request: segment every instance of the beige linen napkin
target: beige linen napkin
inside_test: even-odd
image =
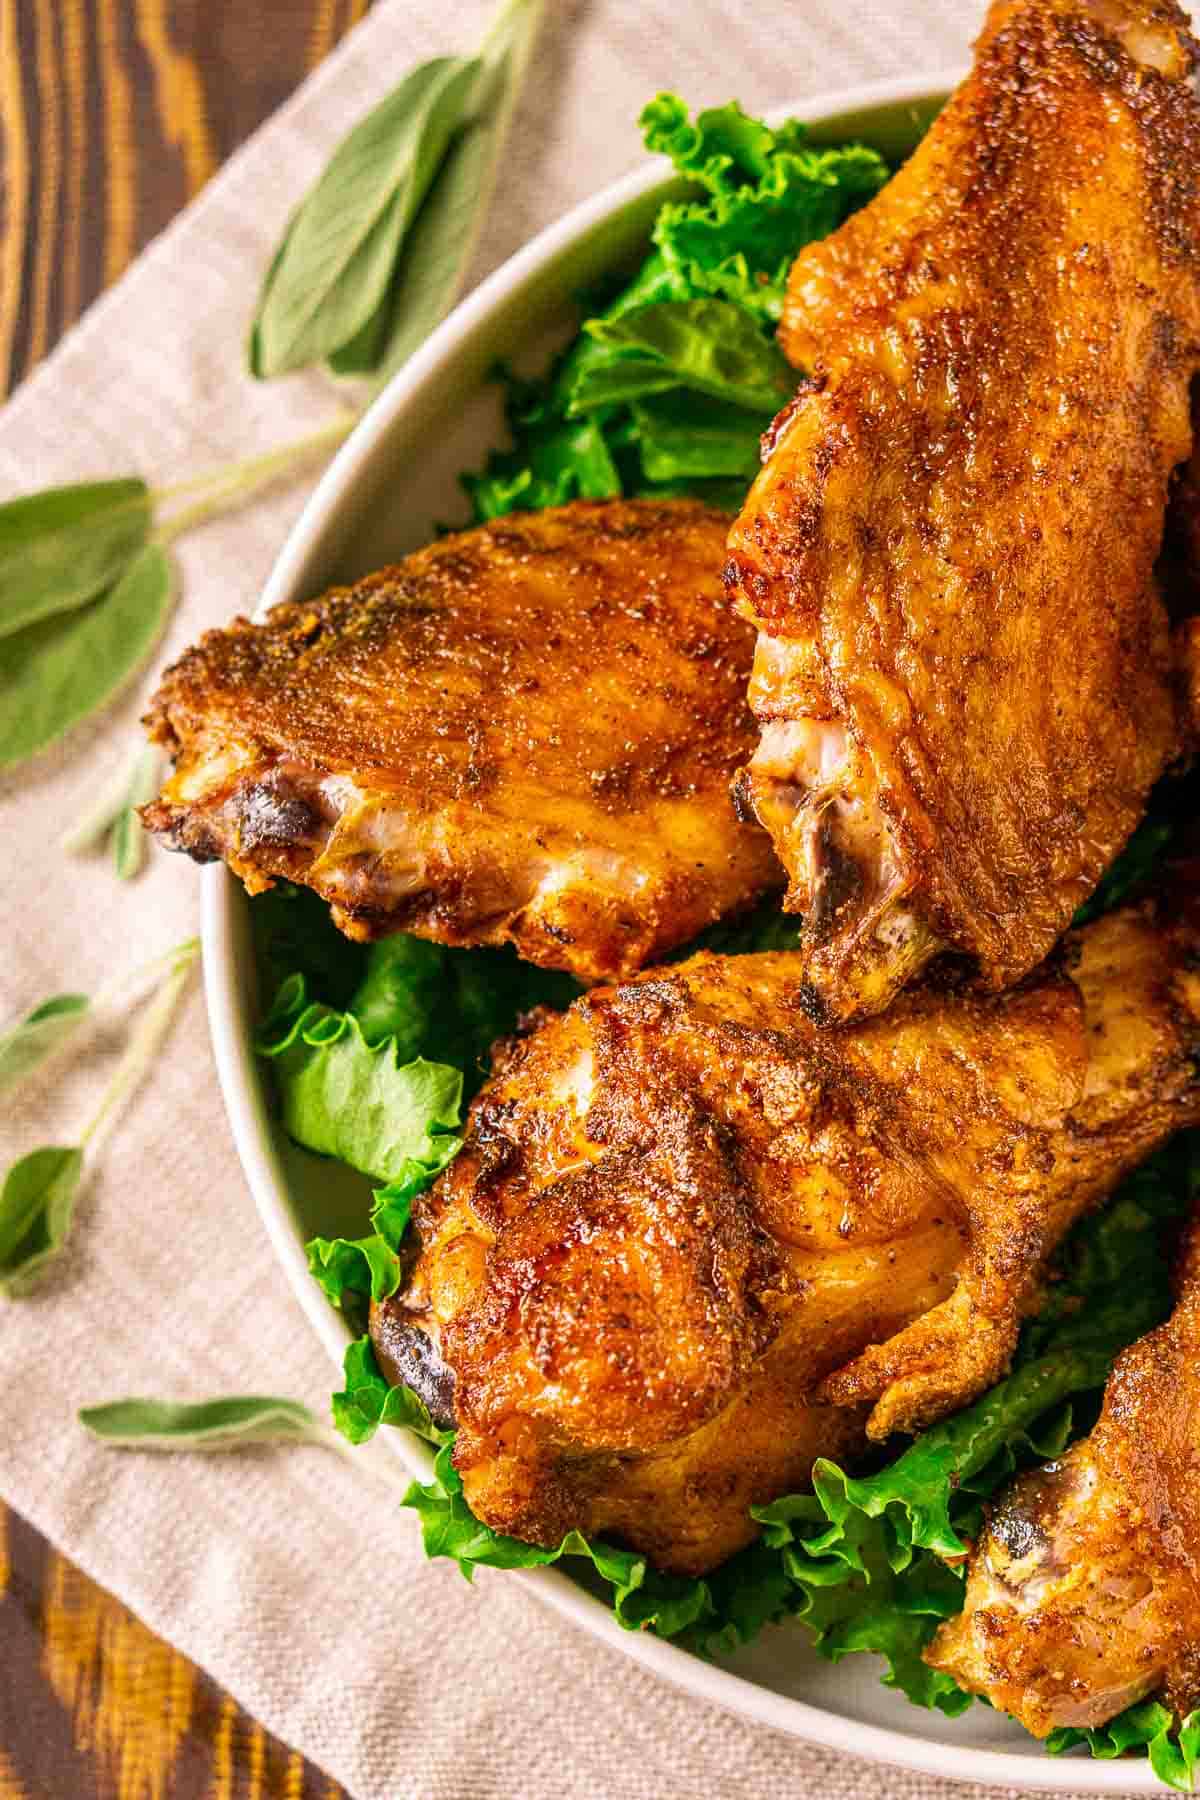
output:
[[[284,1391],[323,1407],[332,1370],[280,1276],[246,1190],[222,1112],[200,999],[193,994],[158,1071],[141,1091],[84,1195],[71,1255],[35,1301],[0,1306],[0,1493],[86,1570],[213,1675],[265,1724],[367,1800],[453,1796],[758,1796],[945,1796],[966,1791],[809,1748],[685,1698],[543,1608],[520,1578],[484,1573],[472,1591],[451,1566],[424,1562],[413,1517],[348,1465],[316,1449],[191,1460],[120,1455],[95,1448],[72,1422],[78,1405],[137,1391],[195,1397],[225,1391]],[[474,41],[485,13],[480,1],[386,0],[84,321],[0,414],[0,492],[137,468],[163,483],[314,431],[336,410],[333,385],[315,376],[260,387],[243,377],[240,346],[255,285],[286,214],[342,132],[418,58]],[[518,121],[478,271],[494,266],[539,227],[640,159],[634,120],[644,99],[664,85],[706,104],[736,96],[755,109],[878,76],[913,75],[962,59],[981,12],[976,0],[789,0],[768,8],[741,0],[556,0]],[[197,927],[198,874],[185,860],[157,852],[140,882],[119,887],[103,861],[67,861],[54,843],[130,743],[144,689],[0,790],[0,895],[6,948],[0,959],[0,1018],[59,988],[90,988]],[[304,496],[291,491],[195,533],[180,548],[184,595],[157,666],[203,629],[251,607]],[[73,1068],[0,1126],[5,1160],[52,1132],[60,1138],[84,1118],[102,1057],[81,1074]]]

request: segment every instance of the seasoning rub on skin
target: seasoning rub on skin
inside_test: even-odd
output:
[[[855,1027],[817,1028],[795,1004],[795,955],[698,956],[614,988],[598,988],[509,1047],[472,1109],[463,1153],[414,1208],[419,1249],[408,1285],[373,1312],[372,1333],[381,1365],[458,1426],[455,1457],[473,1513],[498,1531],[552,1545],[569,1529],[621,1537],[665,1569],[703,1573],[754,1537],[749,1506],[804,1487],[819,1454],[852,1461],[870,1439],[918,1429],[966,1404],[1004,1374],[1048,1255],[1072,1223],[1179,1126],[1200,1119],[1200,1087],[1192,1054],[1200,1015],[1199,920],[1176,900],[1113,913],[1069,939],[1066,961],[1000,998],[916,988],[882,1017]]]
[[[346,934],[363,940],[402,930],[454,945],[513,943],[524,958],[590,980],[626,976],[781,881],[767,834],[734,817],[728,783],[755,736],[745,697],[753,634],[725,600],[720,577],[728,518],[692,501],[576,503],[507,519],[444,539],[354,585],[208,634],[165,675],[147,720],[153,737],[175,755],[174,773],[143,816],[148,826],[200,860],[223,857],[254,893],[282,876],[320,892]]]
[[[825,1021],[876,1013],[942,949],[968,956],[985,987],[1010,986],[1044,957],[1139,820],[1149,788],[1186,741],[1167,622],[1155,574],[1172,472],[1190,453],[1189,386],[1200,364],[1200,105],[1194,88],[1197,48],[1172,0],[998,0],[989,13],[972,71],[894,180],[829,238],[803,249],[792,268],[779,340],[805,379],[765,440],[768,456],[729,538],[729,588],[760,633],[750,693],[762,736],[737,786],[743,810],[768,827],[790,878],[786,906],[805,915],[805,1004]]]

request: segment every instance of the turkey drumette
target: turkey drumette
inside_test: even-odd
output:
[[[768,826],[789,876],[788,907],[805,914],[805,1003],[825,1021],[875,1012],[943,948],[968,956],[986,986],[1008,986],[1041,961],[1138,821],[1150,786],[1181,747],[1187,729],[1155,569],[1172,471],[1190,454],[1189,385],[1200,362],[1200,111],[1195,88],[1196,49],[1181,8],[1167,0],[999,0],[990,11],[973,70],[890,185],[828,239],[804,249],[792,269],[780,340],[806,377],[765,441],[766,462],[730,535],[729,584],[760,633],[750,692],[762,737],[737,787],[745,812]]]

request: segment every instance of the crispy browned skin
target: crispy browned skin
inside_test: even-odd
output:
[[[1061,1725],[1098,1726],[1144,1696],[1157,1693],[1182,1716],[1200,1699],[1200,1218],[1184,1248],[1178,1306],[1171,1320],[1127,1350],[1114,1365],[1098,1427],[1059,1460],[1017,1481],[998,1503],[970,1565],[964,1613],[940,1627],[926,1659],[1019,1720],[1038,1737]]]
[[[728,781],[755,739],[744,693],[753,635],[725,601],[720,578],[727,518],[692,502],[578,503],[448,537],[356,585],[208,635],[165,675],[146,723],[176,757],[175,771],[144,819],[198,859],[223,857],[254,893],[281,876],[316,888],[348,935],[368,939],[401,929],[456,945],[513,942],[524,957],[592,980],[628,974],[779,880],[767,835],[733,817]]]
[[[374,1313],[374,1338],[393,1379],[405,1378],[459,1425],[456,1458],[472,1510],[495,1529],[549,1544],[571,1527],[619,1534],[665,1568],[696,1572],[713,1566],[754,1535],[748,1507],[805,1484],[817,1454],[854,1458],[868,1438],[918,1428],[969,1400],[1003,1373],[1045,1257],[1075,1217],[1178,1125],[1200,1116],[1200,1093],[1190,1055],[1200,1011],[1200,979],[1185,972],[1200,932],[1158,924],[1147,905],[1097,922],[1072,943],[1073,975],[1046,969],[1021,990],[998,998],[917,989],[859,1028],[817,1029],[797,1005],[794,956],[697,957],[615,989],[598,989],[515,1045],[473,1106],[466,1149],[416,1210],[421,1250],[408,1288]]]
[[[1195,48],[1177,5],[1146,0],[1017,0],[992,6],[972,73],[891,184],[829,239],[803,250],[792,270],[781,339],[807,379],[768,437],[769,457],[730,536],[730,589],[761,630],[750,694],[763,734],[738,791],[771,832],[790,879],[788,907],[806,914],[806,992],[816,1014],[832,1019],[876,1011],[942,947],[970,955],[986,986],[1009,985],[1043,957],[1137,822],[1148,788],[1180,746],[1166,618],[1153,575],[1171,472],[1189,453],[1188,385],[1200,359],[1200,113],[1192,83]]]

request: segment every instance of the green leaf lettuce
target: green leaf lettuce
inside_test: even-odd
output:
[[[381,1425],[406,1428],[438,1446],[447,1442],[448,1434],[435,1427],[424,1404],[406,1388],[390,1386],[379,1369],[369,1337],[364,1336],[349,1344],[344,1359],[344,1388],[333,1395],[332,1408],[334,1425],[353,1445],[369,1441]]]
[[[774,129],[746,115],[736,103],[700,113],[693,123],[678,96],[661,94],[645,108],[640,121],[648,149],[668,156],[679,172],[702,184],[708,193],[700,200],[669,203],[660,210],[653,235],[665,268],[678,287],[721,296],[772,322],[779,319],[788,268],[802,244],[824,238],[885,184],[890,171],[876,151],[854,144],[819,150],[808,146],[805,127],[793,119]]]
[[[414,1171],[430,1178],[455,1156],[462,1142],[454,1133],[461,1117],[463,1078],[460,1070],[419,1056],[402,1063],[394,1036],[369,1045],[355,1016],[308,1000],[305,978],[297,973],[283,984],[272,1010],[260,1029],[256,1048],[276,1066],[282,1121],[290,1136],[309,1149],[332,1156],[382,1182],[413,1180]]]
[[[1167,1785],[1183,1792],[1193,1792],[1200,1754],[1200,1710],[1193,1711],[1176,1725],[1172,1711],[1153,1699],[1134,1704],[1102,1727],[1091,1729],[1062,1728],[1051,1733],[1044,1744],[1052,1756],[1078,1746],[1086,1746],[1094,1758],[1111,1759],[1144,1749],[1154,1773]]]
[[[731,105],[703,112],[693,121],[677,97],[660,94],[641,118],[648,148],[669,157],[697,194],[661,207],[652,249],[633,277],[588,319],[579,337],[540,382],[510,382],[507,409],[513,448],[493,453],[483,471],[463,477],[477,522],[582,497],[691,495],[735,511],[757,466],[759,438],[795,385],[774,339],[788,265],[801,246],[825,234],[880,187],[888,174],[881,157],[860,145],[815,151],[797,121],[773,129]]]

